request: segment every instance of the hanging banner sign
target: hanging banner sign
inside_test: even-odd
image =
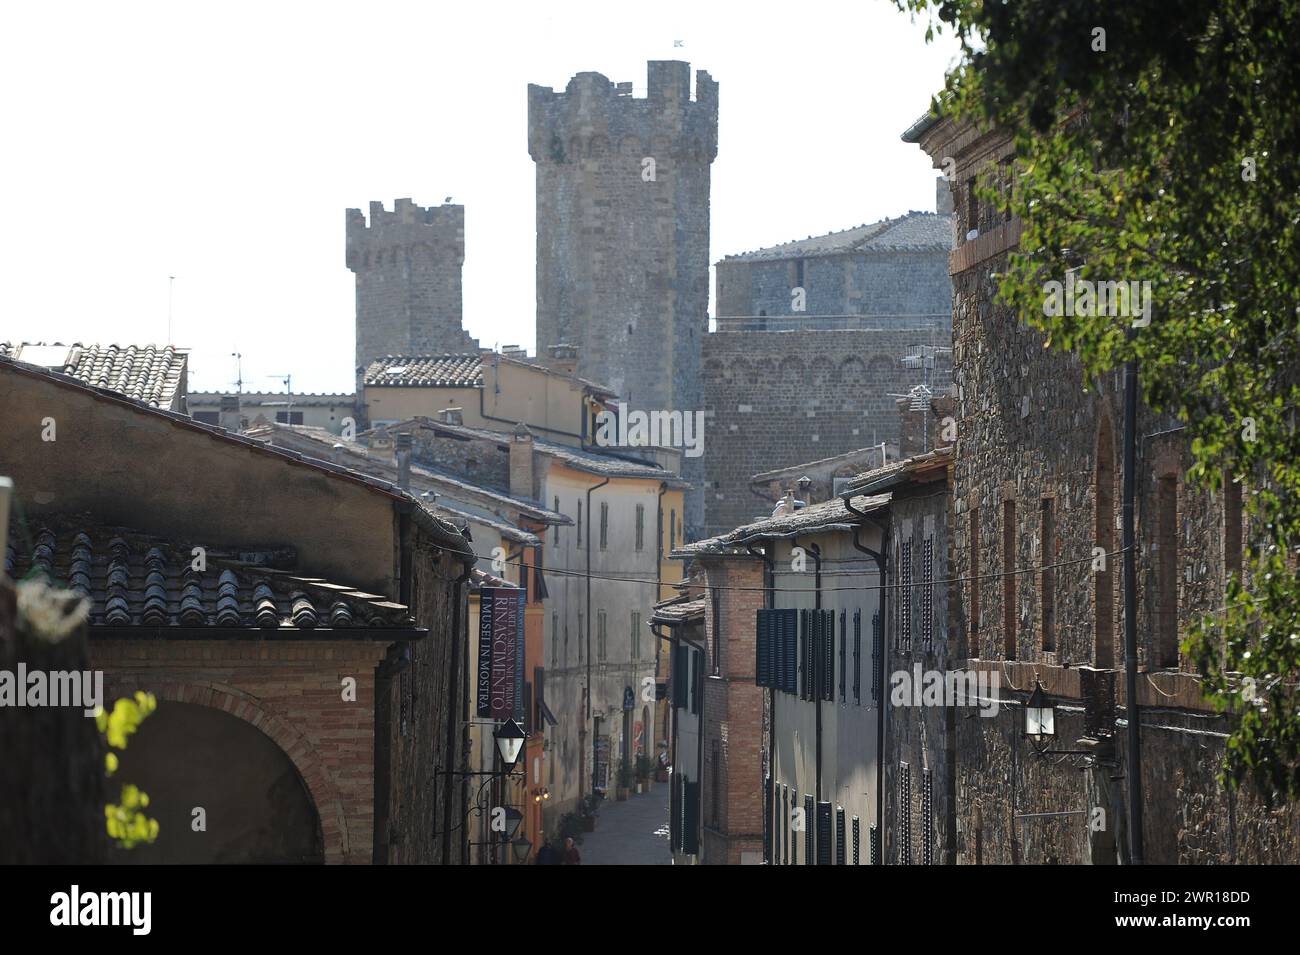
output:
[[[524,616],[524,591],[520,588],[497,588],[485,587],[480,589],[480,617],[478,662],[476,670],[478,695],[477,712],[479,716],[500,720],[523,719]]]

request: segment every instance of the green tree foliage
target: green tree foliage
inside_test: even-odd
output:
[[[954,33],[964,52],[934,108],[985,127],[999,125],[1015,134],[1018,172],[1008,204],[1025,226],[1020,248],[999,280],[999,297],[1047,334],[1052,347],[1072,350],[1092,375],[1136,359],[1146,404],[1185,422],[1195,460],[1190,478],[1211,491],[1241,480],[1251,529],[1245,582],[1231,582],[1223,608],[1203,618],[1183,645],[1203,674],[1206,696],[1236,714],[1226,752],[1225,777],[1233,785],[1252,775],[1266,798],[1300,796],[1300,587],[1294,570],[1300,535],[1300,444],[1296,426],[1300,377],[1300,0],[1136,0],[1121,4],[1093,0],[894,0],[902,10],[929,16],[929,33]],[[1130,318],[1044,315],[1044,282],[1063,279],[1067,268],[1092,281],[1149,281],[1154,305],[1149,326],[1132,329]]]
[[[105,809],[107,832],[120,848],[129,849],[139,844],[153,843],[160,829],[157,820],[149,817],[142,811],[149,806],[149,796],[132,784],[122,784],[120,802],[106,804]],[[117,699],[111,712],[99,708],[95,714],[98,728],[110,748],[120,750],[126,748],[129,737],[135,733],[141,724],[156,708],[156,698],[151,694],[137,691],[132,698]],[[119,765],[118,755],[110,749],[105,758],[107,775],[115,775]]]

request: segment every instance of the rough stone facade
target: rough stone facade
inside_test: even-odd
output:
[[[462,267],[464,260],[464,206],[450,205],[424,208],[405,198],[395,200],[393,212],[386,211],[382,202],[370,202],[369,224],[361,209],[346,210],[346,265],[356,276],[356,356],[357,396],[362,394],[361,377],[370,361],[388,355],[423,355],[477,353],[480,345],[462,329]]]
[[[770,514],[771,502],[750,490],[750,479],[759,472],[826,458],[885,442],[897,445],[901,426],[895,399],[928,377],[930,389],[941,393],[949,387],[949,360],[947,354],[936,354],[933,369],[907,368],[901,360],[932,344],[947,346],[947,325],[929,329],[920,322],[905,320],[875,330],[719,331],[706,337],[704,376],[706,423],[703,460],[705,465],[706,531],[709,537]]]
[[[579,73],[562,92],[530,84],[528,146],[536,166],[537,236],[537,355],[546,356],[557,345],[578,345],[578,375],[604,383],[628,401],[630,409],[700,410],[700,353],[707,326],[708,293],[710,165],[717,153],[718,86],[705,71],[697,71],[693,101],[689,64],[675,61],[650,61],[646,98],[632,97],[630,84],[615,84],[596,72]],[[703,478],[698,458],[684,461],[684,476],[697,485]],[[700,527],[703,506],[697,493],[689,506],[688,526]]]
[[[1120,542],[1122,379],[1118,372],[1088,380],[1071,354],[1044,348],[1044,336],[994,300],[995,276],[1019,241],[1020,225],[973,196],[973,178],[1011,176],[1012,144],[1004,134],[982,133],[944,121],[919,124],[907,133],[939,166],[946,156],[956,159],[957,235],[973,234],[952,253],[957,442],[953,489],[953,563],[949,651],[955,660],[1001,673],[1003,707],[997,719],[957,719],[955,737],[958,862],[1108,862],[1110,850],[1090,842],[1086,811],[1108,809],[1106,834],[1124,851],[1122,795],[1098,793],[1089,779],[1108,775],[1036,758],[1023,738],[1023,698],[1039,680],[1058,705],[1058,744],[1069,750],[1083,733],[1082,708],[1090,697],[1084,684],[1119,668],[1110,726],[1130,712],[1124,695]],[[1141,708],[1145,861],[1152,863],[1230,861],[1295,862],[1300,856],[1296,810],[1264,811],[1251,792],[1228,793],[1214,780],[1228,726],[1201,701],[1198,682],[1177,646],[1194,619],[1222,604],[1227,569],[1236,559],[1225,542],[1240,532],[1240,513],[1224,494],[1210,495],[1186,481],[1190,455],[1177,423],[1142,408],[1137,424],[1138,701]],[[1077,810],[1081,815],[1043,818],[1027,814]],[[1094,547],[1111,556],[1094,571]],[[1113,744],[1123,773],[1123,733]]]

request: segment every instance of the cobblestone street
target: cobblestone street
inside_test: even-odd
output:
[[[669,783],[657,783],[650,793],[630,796],[624,803],[610,799],[601,805],[595,832],[585,834],[580,848],[583,865],[670,865],[668,833]]]

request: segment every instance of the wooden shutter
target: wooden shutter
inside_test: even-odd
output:
[[[846,865],[846,821],[844,808],[841,806],[836,808],[835,830],[836,837],[835,865]]]
[[[681,796],[680,792],[683,777],[680,772],[674,771],[670,777],[670,850],[674,852],[680,851],[682,844]]]
[[[812,640],[812,616],[810,611],[802,610],[800,614],[800,637],[799,641],[800,653],[800,667],[799,694],[801,699],[807,700],[811,698],[810,687],[809,685],[811,681],[810,652]]]
[[[690,679],[690,649],[688,645],[679,642],[674,646],[672,681],[672,689],[673,707],[685,709],[689,706]]]
[[[782,688],[788,693],[793,694],[797,693],[798,643],[798,629],[799,619],[797,610],[790,609],[782,611],[781,624],[783,635],[782,643],[784,650],[784,684]]]
[[[839,699],[841,703],[847,702],[846,683],[846,676],[847,668],[846,664],[847,652],[847,611],[842,610],[840,614],[839,677]]]
[[[811,865],[816,864],[814,844],[814,834],[818,824],[817,819],[817,811],[814,796],[806,793],[804,799],[804,843],[805,865]]]
[[[821,700],[834,703],[835,697],[835,612],[828,610],[822,612],[822,640],[821,653],[822,661]]]
[[[859,817],[855,815],[852,819],[852,865],[860,865],[860,822]]]
[[[861,610],[857,609],[854,614],[853,659],[853,688],[854,704],[861,705]]]
[[[879,865],[881,859],[879,830],[877,825],[871,825],[869,833],[870,842],[869,849],[870,857],[869,861],[871,865]]]
[[[777,616],[781,611],[762,609],[757,611],[755,678],[756,686],[771,687],[776,686],[775,646],[777,642],[778,621]]]
[[[872,703],[879,706],[883,689],[884,671],[882,630],[881,613],[877,611],[873,614],[872,625],[873,630],[872,639],[872,652],[873,668],[871,688]]]
[[[932,770],[925,767],[922,771],[922,865],[933,865],[933,858],[934,844],[933,833]]]
[[[829,865],[833,864],[834,837],[832,827],[832,805],[828,802],[818,802],[817,807],[816,856],[816,865]]]
[[[684,797],[685,803],[683,835],[683,852],[688,855],[699,855],[699,783],[686,781],[684,788]]]
[[[910,767],[908,763],[902,762],[899,767],[898,811],[899,821],[898,829],[899,851],[899,864],[906,865],[912,865],[911,797],[910,780]]]
[[[772,778],[768,776],[764,778],[763,799],[763,861],[769,865],[772,861]]]

